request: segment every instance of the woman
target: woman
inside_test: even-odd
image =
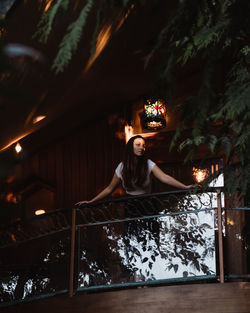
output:
[[[92,199],[89,201],[81,201],[76,204],[79,205],[86,203],[91,203],[102,199],[111,194],[121,181],[123,187],[128,195],[139,195],[151,192],[151,173],[158,179],[163,183],[173,186],[179,189],[189,189],[195,187],[195,185],[186,185],[182,183],[170,176],[166,174],[152,161],[146,158],[145,153],[146,148],[145,145],[145,141],[143,137],[139,135],[135,135],[137,136],[131,137],[126,146],[125,151],[123,162],[120,163],[116,169],[113,177],[109,185],[105,189]]]
[[[110,183],[106,188],[91,200],[78,202],[76,205],[98,201],[111,194],[121,181],[127,195],[138,195],[150,193],[151,189],[151,173],[162,182],[173,186],[179,189],[188,189],[194,187],[193,185],[185,185],[172,177],[166,174],[152,161],[148,159],[145,154],[145,141],[142,136],[138,135],[130,138],[125,148],[125,152],[123,160],[117,167]],[[116,261],[112,260],[109,264],[117,264],[119,265],[115,272],[119,276],[118,281],[129,282],[134,281],[134,270],[131,270],[131,266],[123,264],[130,264],[130,256],[134,254],[134,245],[146,247],[146,241],[150,238],[149,243],[157,245],[159,250],[160,241],[159,243],[160,224],[159,220],[155,217],[144,219],[142,215],[152,215],[152,206],[148,207],[148,200],[143,204],[143,200],[135,203],[132,199],[124,203],[124,218],[128,218],[121,226],[116,224],[117,229],[112,223],[107,227],[111,227],[112,232],[123,238],[123,242],[118,250],[118,259]],[[96,264],[102,264],[108,257],[103,258],[103,252],[99,258],[94,255]],[[158,208],[156,205],[153,215],[158,214]],[[97,252],[104,251],[101,245]],[[88,242],[93,242],[92,234],[90,238]],[[96,228],[94,236],[97,236],[98,231]],[[115,270],[110,270],[112,276]],[[119,249],[124,251],[120,254]],[[102,233],[102,238],[105,238]]]

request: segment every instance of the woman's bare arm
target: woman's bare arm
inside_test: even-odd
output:
[[[76,204],[76,205],[80,205],[86,203],[92,203],[92,202],[100,200],[111,194],[118,185],[120,183],[120,179],[118,177],[116,173],[115,173],[109,185],[102,191],[99,194],[89,201],[81,201],[77,203]]]
[[[196,186],[194,185],[186,185],[177,180],[171,176],[166,174],[156,165],[155,165],[152,170],[153,175],[163,183],[167,184],[180,189],[188,189],[193,188]]]

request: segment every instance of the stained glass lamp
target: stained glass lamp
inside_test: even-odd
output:
[[[158,99],[160,100],[147,99],[145,102],[144,106],[145,118],[144,120],[145,128],[152,130],[155,130],[160,129],[166,127],[166,105],[163,100]]]

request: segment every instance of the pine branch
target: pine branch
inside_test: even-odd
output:
[[[59,50],[57,55],[52,66],[52,69],[54,69],[56,73],[63,72],[64,68],[68,64],[72,57],[72,55],[77,49],[78,44],[81,38],[84,27],[86,24],[87,18],[93,6],[94,2],[94,0],[88,0],[87,3],[82,10],[77,20],[68,26],[67,32],[59,46]]]
[[[35,37],[39,37],[39,41],[43,43],[46,43],[50,34],[52,30],[53,23],[56,15],[60,8],[62,8],[65,12],[67,9],[69,4],[69,0],[58,0],[54,5],[50,7],[48,11],[43,15],[38,25],[38,29],[34,35],[33,34],[34,39]]]

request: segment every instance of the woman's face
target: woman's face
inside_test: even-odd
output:
[[[142,156],[144,154],[145,150],[145,143],[144,139],[140,138],[136,138],[133,143],[133,151],[136,156]]]

